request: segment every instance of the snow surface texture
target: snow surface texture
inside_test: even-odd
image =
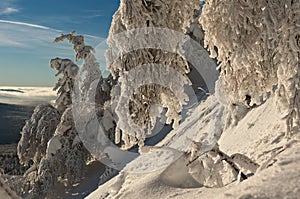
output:
[[[209,0],[206,1],[200,21],[205,31],[205,44],[211,52],[211,56],[217,58],[220,64],[221,74],[221,78],[224,83],[226,93],[229,100],[229,105],[241,103],[248,107],[252,107],[260,104],[268,98],[269,93],[273,92],[274,86],[279,87],[276,91],[277,95],[277,105],[286,119],[287,123],[287,132],[288,136],[295,126],[299,131],[299,69],[299,55],[300,51],[299,32],[299,20],[300,2],[291,0],[285,1],[274,1],[260,0],[248,1],[244,0],[238,1],[232,1],[228,0],[222,1]],[[232,106],[229,110],[233,110]]]
[[[222,180],[226,186],[222,188],[211,188],[203,187],[201,175],[197,173],[199,164],[187,166],[189,159],[182,155],[173,163],[169,166],[150,172],[148,169],[149,163],[162,165],[167,162],[170,156],[163,155],[159,148],[162,146],[170,146],[179,145],[184,149],[184,144],[185,136],[193,136],[195,140],[200,139],[207,131],[207,121],[208,117],[203,117],[199,119],[199,115],[206,112],[207,106],[211,102],[205,102],[201,104],[196,108],[187,121],[182,124],[185,128],[175,130],[159,144],[152,148],[152,152],[142,154],[139,158],[128,164],[124,170],[117,176],[110,181],[100,187],[87,198],[91,199],[96,198],[196,198],[237,198],[246,197],[253,198],[257,197],[276,198],[283,198],[287,196],[291,198],[296,198],[300,195],[299,179],[300,145],[299,138],[295,138],[291,141],[287,141],[284,137],[285,127],[285,122],[281,119],[281,115],[276,108],[275,99],[274,95],[264,104],[259,107],[255,108],[244,117],[237,126],[226,130],[222,135],[219,144],[220,149],[230,155],[240,163],[239,167],[244,168],[244,172],[250,174],[257,170],[254,176],[240,183],[234,182],[236,179],[225,166],[221,168]],[[251,158],[251,161],[243,156],[237,154],[246,155]],[[148,172],[138,172],[140,169]],[[221,107],[216,107],[213,109],[218,109]],[[177,153],[182,154],[179,150]]]

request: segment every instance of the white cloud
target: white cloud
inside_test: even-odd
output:
[[[71,47],[65,43],[55,45],[51,42],[53,42],[55,38],[61,34],[61,32],[55,29],[45,26],[34,24],[17,21],[0,20],[0,47],[9,48],[11,53],[20,55],[25,54],[30,57],[37,58],[46,57],[49,59],[53,56],[65,56],[69,57],[74,56],[74,54]]]
[[[32,48],[39,46],[39,47],[60,46],[64,49],[72,49],[68,44],[61,45],[53,45],[52,43],[56,37],[60,36],[60,34],[64,32],[62,31],[45,26],[41,25],[16,21],[0,20],[0,46],[14,47],[17,46]],[[86,43],[95,47],[99,43],[105,39],[95,36],[86,34],[82,34],[86,36]]]
[[[19,6],[17,6],[17,4],[18,0],[0,0],[0,16],[3,15],[8,15],[19,12],[20,10]]]
[[[0,15],[7,15],[19,12],[19,9],[10,7],[8,7],[6,8],[1,11],[0,10]]]
[[[0,32],[0,46],[12,46],[19,47],[23,45],[21,43],[16,41],[8,36]]]
[[[22,22],[16,21],[0,20],[0,46],[10,47],[35,48],[39,47],[40,46],[46,46],[46,45],[50,46],[55,37],[62,33],[58,30],[52,29],[52,28],[40,25]]]
[[[101,38],[100,37],[87,34],[84,34],[84,36],[92,39],[101,40]]]
[[[101,10],[86,10],[82,11],[84,12],[83,18],[89,19],[94,18],[101,17],[105,16],[103,15],[103,11]]]
[[[52,30],[60,32],[59,30],[52,29],[48,27],[34,24],[27,23],[14,21],[0,20],[0,23],[3,23],[12,24],[26,26],[34,28],[36,28],[48,30]]]
[[[52,90],[54,89],[51,87],[7,87],[1,86],[0,89],[0,103],[12,104],[27,105],[35,105],[43,103],[49,103],[56,98],[56,92]]]
[[[8,48],[10,53],[18,55],[26,55],[30,57],[48,60],[52,57],[56,56],[60,57],[74,59],[74,54],[72,46],[66,42],[59,43],[57,44],[53,44],[54,39],[59,36],[63,32],[56,29],[41,25],[22,22],[18,21],[14,21],[0,20],[0,52],[7,48]],[[85,37],[86,44],[95,47],[100,43],[104,41],[105,39],[93,35],[83,34]]]

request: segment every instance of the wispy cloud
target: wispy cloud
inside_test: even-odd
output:
[[[10,7],[5,8],[4,10],[0,11],[0,15],[7,15],[19,12],[19,9]]]
[[[95,9],[93,10],[83,10],[83,12],[88,13],[98,14],[103,13],[103,10]]]
[[[100,37],[87,34],[84,34],[85,37],[88,38],[94,39],[98,41],[100,41],[105,40],[100,38]]]
[[[8,15],[16,13],[18,13],[20,10],[17,6],[16,4],[17,0],[1,0],[0,5],[0,16],[4,15]]]
[[[22,44],[22,43],[26,44],[28,42],[26,41],[35,42],[45,42],[50,43],[60,34],[64,32],[60,30],[59,30],[49,27],[41,25],[23,22],[17,21],[0,20],[0,46],[18,46]],[[86,36],[86,40],[89,41],[95,41],[94,45],[96,45],[98,41],[99,42],[103,41],[104,39],[97,36],[90,35],[88,34],[83,34]]]
[[[48,57],[48,59],[52,56],[73,56],[72,48],[66,48],[68,47],[66,43],[59,44],[55,45],[52,43],[55,38],[61,34],[61,31],[45,26],[41,25],[23,22],[18,21],[14,21],[0,20],[0,50],[2,46],[9,49],[13,54],[26,55],[37,58]]]
[[[84,16],[84,18],[89,19],[101,17],[105,16],[101,14],[95,14],[93,15],[88,15]]]
[[[48,59],[54,56],[65,57],[73,58],[74,54],[72,47],[67,42],[59,43],[54,45],[53,42],[56,37],[60,36],[61,33],[68,33],[59,30],[42,25],[16,21],[0,20],[0,53],[1,51],[1,47],[9,48],[12,53],[17,54],[21,54],[39,58]],[[101,42],[106,39],[95,36],[87,34],[82,34],[85,36],[85,40],[88,45],[95,47]]]
[[[3,46],[9,46],[18,47],[22,46],[22,43],[18,42],[11,38],[7,35],[4,35],[6,34],[0,32],[0,47]]]
[[[26,26],[34,28],[42,29],[47,30],[51,30],[59,32],[61,32],[60,30],[56,30],[49,27],[44,26],[35,24],[28,23],[22,22],[12,21],[4,20],[0,20],[0,23],[14,24],[17,25]]]
[[[88,19],[100,17],[104,16],[103,13],[103,11],[101,10],[85,10],[83,11],[84,13],[84,18]]]

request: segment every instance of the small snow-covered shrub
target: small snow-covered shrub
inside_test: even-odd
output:
[[[242,154],[237,153],[230,156],[225,153],[219,149],[219,145],[217,144],[210,150],[206,152],[202,152],[202,142],[197,142],[193,141],[190,146],[186,153],[187,157],[190,158],[189,162],[187,165],[189,169],[189,172],[193,177],[196,180],[201,184],[207,187],[222,187],[236,180],[244,180],[248,178],[245,172],[251,172],[248,174],[254,174],[259,167],[259,165],[246,156]]]

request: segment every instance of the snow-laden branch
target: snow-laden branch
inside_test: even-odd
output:
[[[57,92],[58,96],[55,102],[55,105],[57,109],[60,113],[63,113],[66,108],[71,105],[72,101],[71,96],[73,89],[74,84],[77,73],[78,73],[79,67],[69,59],[64,59],[56,58],[51,60],[50,64],[52,69],[54,69],[58,71],[56,75],[56,76],[60,75],[64,75],[58,81],[58,82],[54,88]]]
[[[299,41],[299,22],[300,2],[291,0],[285,1],[277,1],[255,0],[251,1],[241,0],[235,1],[227,0],[221,1],[207,0],[205,5],[203,11],[200,21],[205,31],[205,45],[211,53],[211,56],[218,59],[221,72],[221,76],[228,99],[228,106],[243,104],[249,108],[260,104],[267,99],[269,95],[277,85],[277,101],[283,115],[287,120],[288,134],[294,125],[299,126],[299,57],[300,48]]]
[[[110,48],[107,52],[107,58],[110,62],[108,68],[114,77],[118,79],[119,84],[116,90],[114,98],[116,106],[116,114],[118,118],[116,133],[116,141],[120,143],[121,139],[125,144],[125,148],[130,148],[136,144],[143,145],[144,141],[156,124],[156,117],[159,117],[164,107],[167,109],[167,125],[173,122],[173,127],[177,128],[181,119],[180,113],[187,100],[184,89],[184,84],[191,84],[186,75],[190,72],[188,61],[178,53],[184,47],[173,45],[181,42],[174,36],[172,43],[165,41],[161,41],[161,49],[155,49],[150,47],[154,38],[155,43],[162,39],[159,35],[162,31],[168,30],[168,33],[174,33],[177,31],[185,33],[191,22],[195,16],[194,10],[199,8],[200,0],[177,1],[169,0],[144,0],[140,1],[132,0],[121,0],[120,7],[114,16],[108,39],[108,44]],[[176,76],[166,84],[161,84],[165,78],[166,81],[172,72],[168,71],[175,71],[180,75]],[[136,88],[135,87],[138,81],[149,82]],[[157,70],[157,65],[163,65],[165,70]],[[138,37],[145,34],[147,27],[150,32],[140,39]],[[172,48],[172,51],[164,50],[164,45]],[[179,98],[175,95],[176,91],[181,92]],[[162,108],[154,107],[159,104]],[[175,83],[177,86],[174,92]],[[172,39],[171,35],[168,39]],[[154,79],[159,76],[161,78]]]
[[[60,116],[59,112],[55,108],[50,105],[38,105],[35,109],[31,119],[27,121],[25,126],[23,128],[21,133],[22,137],[18,144],[18,154],[21,164],[29,164],[30,160],[34,162],[34,164],[38,164],[42,158],[46,155],[47,144],[48,142],[54,134],[56,128],[60,121]]]

